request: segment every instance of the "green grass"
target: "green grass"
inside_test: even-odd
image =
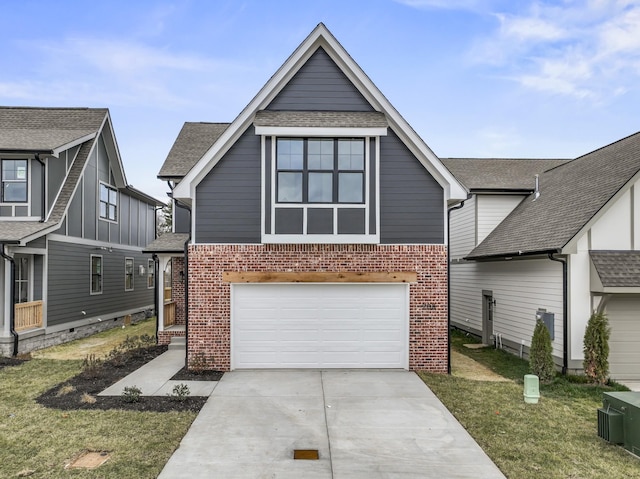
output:
[[[31,478],[155,478],[178,445],[197,414],[193,412],[161,413],[121,411],[63,411],[45,408],[35,402],[35,398],[46,390],[78,373],[81,369],[81,360],[35,358],[18,366],[0,369],[0,478],[16,478],[20,473]],[[85,450],[108,451],[111,457],[107,463],[95,470],[64,470],[65,464]],[[89,339],[76,341],[76,347]]]
[[[525,404],[523,400],[523,376],[528,373],[528,363],[508,353],[490,348],[473,350],[462,347],[463,343],[475,342],[455,332],[451,339],[453,348],[485,365],[494,371],[515,381],[503,383],[474,381],[451,376],[422,374],[422,378],[469,432],[508,478],[523,479],[543,477],[547,479],[640,478],[640,459],[630,455],[623,448],[611,445],[598,438],[596,409],[602,405],[602,391],[625,389],[617,385],[602,388],[591,386],[580,379],[559,377],[549,384],[541,385],[541,398],[538,404]]]

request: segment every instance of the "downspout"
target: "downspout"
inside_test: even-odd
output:
[[[158,343],[159,327],[159,291],[159,285],[155,283],[154,292],[154,303],[156,322],[155,330],[156,344]],[[157,283],[159,280],[159,259],[156,253],[152,253],[152,258],[154,262],[154,277]],[[163,286],[163,281],[161,283]]]
[[[566,376],[568,369],[568,271],[566,259],[562,259],[554,257],[555,252],[547,253],[550,260],[558,262],[562,264],[563,301],[563,357],[562,374]]]
[[[41,207],[41,217],[40,222],[45,222],[46,218],[46,171],[45,162],[40,158],[39,153],[35,153],[35,159],[41,164],[42,168],[42,184]]]
[[[450,226],[451,212],[462,208],[467,200],[472,196],[469,194],[466,199],[459,204],[448,209],[447,212],[447,345],[448,343],[447,352],[447,373],[451,375],[451,323],[450,290],[451,277],[450,264],[450,244],[451,230]]]
[[[18,347],[19,337],[17,332],[15,329],[15,259],[5,253],[5,247],[4,243],[0,243],[0,256],[11,263],[10,283],[10,307],[9,318],[10,332],[14,338],[13,345],[13,357],[17,356],[18,352]]]

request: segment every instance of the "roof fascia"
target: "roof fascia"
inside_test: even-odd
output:
[[[93,132],[70,142],[60,146],[51,151],[52,156],[58,157],[61,152],[72,148],[92,139],[96,137],[97,132]]]
[[[204,176],[211,170],[233,143],[250,125],[257,111],[266,107],[317,49],[321,46],[371,105],[386,114],[395,132],[429,172],[444,189],[446,200],[457,202],[467,198],[467,191],[448,170],[432,151],[402,117],[326,27],[321,22],[298,47],[262,88],[254,98],[175,188],[174,197],[184,198],[192,196],[195,192],[195,187]]]
[[[640,178],[640,170],[632,177],[616,192],[609,199],[583,226],[562,248],[562,254],[571,254],[577,252],[577,246],[578,242],[591,228],[601,217],[605,215],[608,211],[623,195],[627,193],[630,189]]]
[[[360,127],[264,127],[255,127],[256,134],[269,136],[274,135],[308,136],[327,137],[337,137],[341,136],[345,137],[366,136],[387,136],[387,127],[376,128]]]

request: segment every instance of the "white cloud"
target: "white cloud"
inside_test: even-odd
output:
[[[498,25],[488,38],[480,39],[471,50],[470,56],[475,63],[491,65],[503,76],[511,79],[526,87],[541,91],[595,101],[604,101],[637,87],[640,74],[640,2],[625,0],[569,0],[562,2],[533,1],[525,10],[514,13],[495,13]]]

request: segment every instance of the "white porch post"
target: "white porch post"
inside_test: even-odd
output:
[[[11,335],[10,330],[10,317],[11,297],[10,299],[11,290],[10,286],[11,282],[11,271],[10,264],[4,259],[1,260],[3,273],[0,278],[2,283],[3,293],[0,297],[1,305],[1,309],[3,316],[3,331],[2,336],[8,337]]]

